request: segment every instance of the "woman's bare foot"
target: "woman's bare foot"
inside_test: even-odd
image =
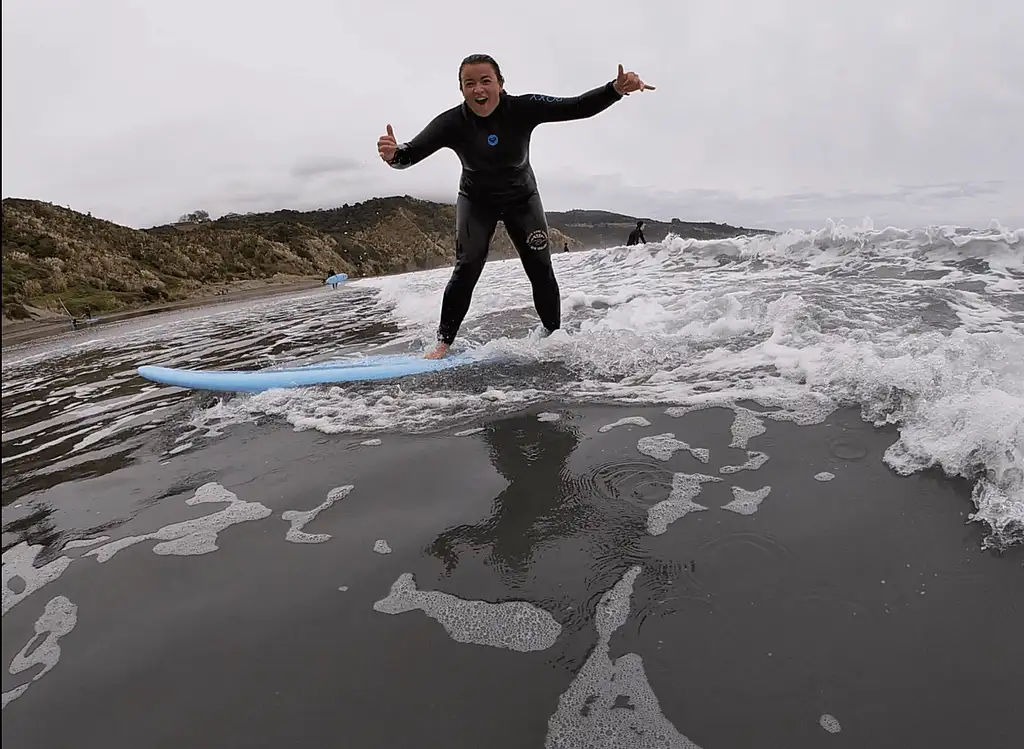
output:
[[[437,346],[431,351],[426,354],[424,358],[429,359],[441,359],[448,353],[448,345],[440,341]]]

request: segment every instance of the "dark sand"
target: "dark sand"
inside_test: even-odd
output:
[[[194,296],[172,302],[166,302],[112,312],[97,312],[93,323],[73,327],[69,318],[65,315],[43,311],[43,317],[27,320],[13,320],[3,317],[2,347],[7,347],[65,333],[96,328],[106,324],[172,311],[266,298],[318,288],[324,285],[323,279],[287,277],[283,280],[259,281],[252,280],[216,285],[201,290]]]
[[[453,436],[458,429],[428,436],[380,435],[382,446],[359,445],[363,438],[295,432],[286,427],[246,427],[197,450],[163,459],[155,453],[111,475],[47,491],[52,530],[88,529],[115,519],[132,518],[102,532],[113,540],[199,517],[226,507],[183,503],[210,480],[274,513],[264,518],[230,526],[218,534],[216,551],[199,556],[156,555],[154,539],[123,549],[101,565],[85,548],[64,552],[76,561],[3,617],[3,663],[8,664],[30,639],[48,601],[62,595],[78,606],[77,625],[59,639],[59,663],[3,710],[3,740],[8,747],[544,747],[550,725],[634,725],[647,731],[650,743],[587,744],[592,746],[686,746],[675,731],[702,747],[1015,747],[1024,733],[1024,714],[1018,709],[1024,680],[1024,587],[1021,548],[1001,556],[980,550],[981,528],[964,522],[971,508],[968,486],[927,474],[900,478],[880,462],[884,449],[896,438],[862,423],[854,410],[836,412],[823,426],[769,422],[747,447],[770,459],[760,468],[721,475],[718,468],[743,463],[746,452],[729,446],[733,412],[720,409],[668,417],[661,408],[573,407],[552,404],[488,423],[482,433]],[[419,591],[442,591],[471,601],[529,601],[537,651],[458,642],[421,610],[390,614],[373,610],[403,573],[412,573]],[[661,536],[647,533],[647,509],[668,497],[674,472],[720,476],[692,500],[708,509],[677,518]],[[289,510],[313,510],[335,487],[354,486],[301,530],[310,534],[332,534],[324,543],[290,543],[280,514]],[[670,432],[711,455],[705,465],[683,450],[665,462],[639,453],[638,438]],[[516,611],[454,610],[456,622],[479,621],[464,639],[492,638]],[[754,515],[741,515],[720,508],[732,499],[731,485],[751,491],[772,486]],[[4,693],[31,679],[41,667],[3,676]],[[626,416],[645,416],[652,425],[599,428]],[[606,615],[595,617],[600,599],[615,587]],[[562,628],[546,640],[543,611]],[[819,721],[832,715],[841,729],[830,733]],[[386,539],[392,554],[374,553],[375,540]],[[537,414],[553,410],[563,417],[549,424]],[[824,470],[836,478],[824,484],[813,476]],[[653,743],[654,737],[673,734],[675,743]],[[579,698],[560,710],[560,695]]]

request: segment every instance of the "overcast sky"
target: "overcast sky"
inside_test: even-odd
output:
[[[931,223],[1024,226],[1024,3],[1019,0],[632,0],[527,0],[494,4],[445,0],[175,0],[2,0],[2,196],[38,198],[136,227],[166,222],[197,208],[220,213],[333,206],[383,195],[406,194],[452,202],[460,168],[454,153],[445,150],[410,170],[392,171],[376,155],[375,140],[389,122],[400,141],[409,139],[435,115],[459,102],[457,64],[467,54],[484,51],[499,59],[509,93],[577,94],[611,80],[620,61],[659,89],[630,96],[591,120],[543,125],[533,135],[532,160],[547,209],[595,208],[665,219],[708,220],[768,228],[821,227],[825,220],[918,226]]]

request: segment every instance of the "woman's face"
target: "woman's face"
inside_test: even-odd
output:
[[[491,114],[499,102],[499,96],[502,88],[494,69],[489,63],[483,62],[465,65],[461,71],[460,78],[462,94],[470,109],[479,116],[486,117]]]

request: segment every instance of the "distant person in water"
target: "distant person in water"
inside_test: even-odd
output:
[[[539,94],[509,95],[504,90],[505,81],[498,64],[490,55],[475,54],[463,59],[459,69],[459,86],[465,101],[435,117],[412,141],[398,145],[390,123],[378,141],[379,156],[390,166],[399,170],[414,165],[446,146],[455,151],[462,165],[456,210],[456,263],[444,293],[435,348],[426,354],[429,359],[445,357],[468,311],[474,289],[484,267],[490,243],[498,221],[502,219],[532,285],[534,305],[548,334],[560,327],[560,293],[551,264],[547,223],[528,152],[533,129],[543,123],[584,119],[596,115],[633,91],[655,90],[632,71],[626,73],[620,63],[615,80],[575,97],[563,98]]]
[[[630,233],[627,240],[627,246],[631,246],[643,243],[643,244],[647,243],[643,231],[644,223],[641,219],[636,222],[636,226]]]
[[[569,247],[567,242],[564,242],[563,252],[567,252],[569,251]]]

